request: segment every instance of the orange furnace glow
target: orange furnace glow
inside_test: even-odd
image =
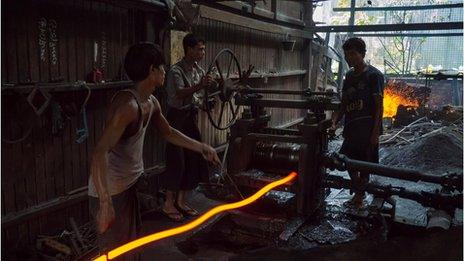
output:
[[[297,177],[297,172],[292,172],[287,176],[279,180],[273,182],[265,186],[251,196],[238,202],[226,204],[215,207],[191,222],[181,226],[158,232],[152,234],[132,241],[114,249],[109,251],[107,255],[103,255],[93,260],[96,261],[104,261],[113,259],[136,248],[158,240],[188,231],[198,226],[216,214],[229,210],[239,208],[252,203],[274,188],[289,182]]]
[[[386,87],[384,91],[383,106],[383,118],[396,116],[398,107],[399,105],[417,107],[419,106],[419,101],[411,96],[412,95],[405,90],[395,89],[395,82],[389,83]]]

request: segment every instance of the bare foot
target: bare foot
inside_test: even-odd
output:
[[[164,215],[173,221],[178,222],[182,221],[184,218],[184,217],[177,209],[177,208],[172,205],[164,205],[164,206],[161,210]]]

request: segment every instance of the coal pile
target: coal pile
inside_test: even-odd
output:
[[[463,159],[463,147],[462,134],[453,127],[444,127],[435,132],[417,139],[410,143],[403,143],[399,145],[382,148],[381,156],[382,154],[381,163],[386,165],[416,169],[422,172],[434,175],[440,175],[448,173],[462,173]]]

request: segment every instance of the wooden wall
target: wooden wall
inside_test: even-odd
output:
[[[144,29],[143,12],[108,1],[103,2],[78,0],[72,1],[34,1],[2,1],[2,181],[2,219],[34,208],[63,196],[77,189],[87,187],[89,168],[89,159],[93,149],[102,132],[107,106],[114,93],[119,89],[131,86],[121,73],[121,66],[124,55],[130,45],[140,40],[144,40]],[[38,234],[52,234],[62,230],[68,226],[69,217],[74,217],[80,225],[88,220],[88,207],[85,199],[64,209],[36,216],[17,225],[2,228],[2,247],[32,243]],[[64,127],[59,133],[52,134],[53,118],[51,104],[42,115],[37,117],[24,98],[32,91],[32,84],[36,84],[51,94],[52,101],[60,104],[63,110]],[[106,85],[91,86],[91,94],[86,107],[89,136],[83,143],[77,144],[76,128],[82,128],[83,122],[80,110],[87,93],[84,88],[75,87],[76,81],[85,81],[87,74],[93,69],[95,54],[95,42],[97,46],[96,65],[103,70]],[[162,162],[164,155],[158,151],[163,145],[152,128],[146,138],[145,155],[145,165],[151,167]],[[19,138],[27,129],[31,129],[30,135],[21,142],[11,144],[4,141]]]

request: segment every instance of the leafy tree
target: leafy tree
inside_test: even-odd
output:
[[[428,40],[424,37],[416,37],[399,36],[395,37],[377,37],[382,49],[376,51],[383,53],[384,64],[386,73],[401,74],[410,74],[415,70],[414,66],[417,59],[421,58],[420,47]],[[445,21],[448,18],[444,16],[437,11],[426,12],[416,11],[386,11],[382,12],[356,12],[355,25],[386,24],[398,24],[417,23]],[[369,5],[366,0],[357,0],[356,6],[404,6],[413,5],[442,4],[449,3],[449,0],[372,0]],[[332,24],[346,24],[349,18],[349,12],[343,12],[332,17]],[[352,0],[338,0],[337,7],[349,7]],[[391,32],[392,33],[405,33],[401,31]]]

